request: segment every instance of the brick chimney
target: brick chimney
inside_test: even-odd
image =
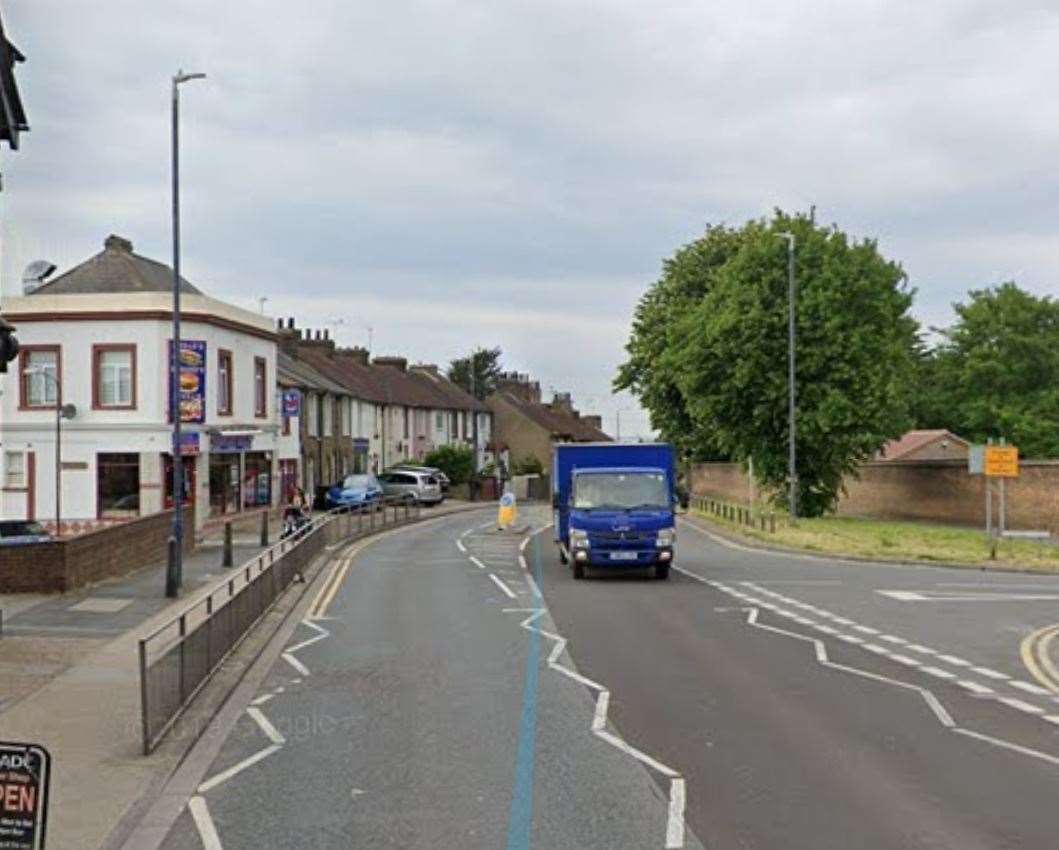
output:
[[[556,392],[553,397],[553,399],[549,406],[553,411],[565,413],[569,415],[576,416],[577,414],[573,406],[571,394],[567,392],[562,393]]]
[[[291,317],[287,319],[282,318],[278,319],[277,333],[279,338],[278,343],[281,351],[290,356],[296,356],[299,343],[301,339],[301,332],[295,325],[295,319]]]
[[[440,377],[440,372],[439,367],[435,364],[416,364],[411,367],[411,371],[418,372],[430,375],[434,377]]]
[[[582,421],[591,426],[601,431],[603,428],[602,416],[597,414],[589,415],[586,414],[581,417]]]
[[[104,245],[105,250],[128,254],[133,253],[133,245],[131,241],[115,234],[112,234],[105,238]]]
[[[376,357],[372,360],[373,365],[384,366],[390,366],[395,367],[401,371],[406,372],[408,367],[407,358],[398,356],[384,356],[380,357]]]
[[[351,361],[358,365],[365,366],[369,366],[369,353],[367,349],[355,346],[353,347],[336,349],[336,355],[343,359]]]
[[[497,379],[497,391],[509,393],[528,403],[541,404],[541,392],[539,382],[530,380],[528,374],[515,372],[506,372],[499,375]]]

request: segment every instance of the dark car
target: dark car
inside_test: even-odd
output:
[[[366,508],[382,499],[383,489],[378,480],[373,474],[350,474],[340,483],[333,486],[326,491],[325,504],[327,508],[345,507],[350,508]]]
[[[0,546],[13,546],[28,545],[36,543],[50,542],[54,539],[41,524],[35,521],[0,521]]]

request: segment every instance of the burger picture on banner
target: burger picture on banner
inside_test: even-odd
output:
[[[190,423],[203,423],[205,419],[206,367],[206,342],[198,340],[181,340],[179,356],[178,400],[181,422]]]

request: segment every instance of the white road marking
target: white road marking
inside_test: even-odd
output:
[[[204,850],[224,850],[204,798],[196,794],[188,800],[188,809],[198,830]]]
[[[970,680],[959,680],[956,684],[974,693],[982,696],[995,694],[995,690]]]
[[[815,627],[817,630],[825,634],[832,635],[837,635],[839,631],[827,625],[817,624]]]
[[[887,655],[889,654],[889,650],[882,646],[872,643],[864,643],[863,648],[876,654]]]
[[[1059,758],[1049,754],[971,730],[963,728],[957,728],[952,731],[988,743],[992,745],[1045,761],[1055,765],[1059,765]]]
[[[881,634],[879,630],[869,627],[861,625],[853,625],[854,630],[858,631],[862,633],[872,635],[876,635]]]
[[[908,641],[902,638],[893,635],[883,634],[878,638],[880,640],[897,645],[904,645],[908,643]]]
[[[948,680],[956,679],[957,675],[950,672],[933,666],[923,666],[919,668],[922,672],[935,677]]]
[[[919,660],[906,656],[898,654],[892,654],[890,657],[891,659],[907,666],[916,667],[920,666],[922,664]]]
[[[300,673],[305,676],[311,675],[309,669],[299,660],[288,652],[283,652],[282,656],[286,661]]]
[[[851,635],[839,635],[840,639],[848,643],[860,645],[866,642],[862,639]]]
[[[1023,712],[1033,714],[1043,714],[1045,710],[1037,706],[1030,704],[1018,699],[1005,697],[1001,697],[997,701]]]
[[[917,644],[908,644],[906,649],[919,653],[929,655],[933,655],[937,654],[937,651],[925,646]]]
[[[959,657],[945,654],[936,654],[937,661],[938,660],[951,665],[960,667],[971,666],[971,663]]]
[[[665,848],[684,848],[684,819],[683,815],[685,807],[685,780],[680,777],[676,777],[671,780],[669,807]]]
[[[903,602],[995,602],[1042,601],[1059,600],[1059,594],[1011,593],[994,593],[986,592],[974,594],[968,593],[954,593],[939,591],[922,592],[899,590],[875,590],[879,594]]]
[[[247,714],[254,720],[262,731],[271,742],[276,745],[281,745],[287,741],[283,736],[268,719],[260,709],[255,707],[248,707],[246,710]]]
[[[852,620],[834,615],[832,615],[832,620],[837,623],[841,625],[847,626],[851,626],[855,623]]]
[[[990,668],[977,666],[971,668],[971,670],[990,679],[1007,681],[1010,678],[1007,674],[1001,673]]]
[[[457,547],[462,553],[466,553],[467,551],[466,547],[462,541],[459,538],[456,542]]]
[[[250,704],[253,706],[257,706],[262,705],[266,703],[275,697],[275,693],[268,693],[253,700]]]
[[[524,556],[521,553],[518,558],[519,564],[522,570],[528,571],[527,563]]]
[[[532,535],[523,539],[519,546],[519,551],[524,552],[532,536]]]
[[[1048,715],[1043,717],[1043,719],[1052,723],[1059,725],[1059,715]]]
[[[199,785],[198,792],[203,794],[278,751],[283,747],[277,744],[273,744],[259,751]]]
[[[609,698],[610,694],[608,690],[601,690],[598,695],[591,729],[595,732],[605,728],[609,706]]]
[[[531,589],[534,596],[539,599],[542,599],[542,594],[535,580],[531,574],[527,572],[526,575],[526,579]]]
[[[510,598],[513,599],[517,598],[515,593],[497,576],[493,573],[488,573],[489,577],[500,590]]]
[[[469,560],[473,563],[480,569],[486,569],[485,564],[474,555],[469,556]]]
[[[1032,694],[1053,697],[1053,692],[1045,688],[1028,682],[1017,680],[1013,680],[1009,682],[1011,686]]]

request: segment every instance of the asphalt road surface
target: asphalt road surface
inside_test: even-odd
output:
[[[719,541],[686,522],[681,525],[677,568],[666,583],[639,574],[595,575],[579,583],[556,559],[549,533],[496,533],[485,513],[454,516],[388,536],[351,559],[338,558],[331,577],[163,845],[166,850],[256,848],[604,848],[919,849],[997,850],[1059,847],[1059,666],[1052,646],[1059,619],[1059,579],[939,568],[854,564],[748,550]],[[523,520],[539,528],[548,516],[524,512]]]

